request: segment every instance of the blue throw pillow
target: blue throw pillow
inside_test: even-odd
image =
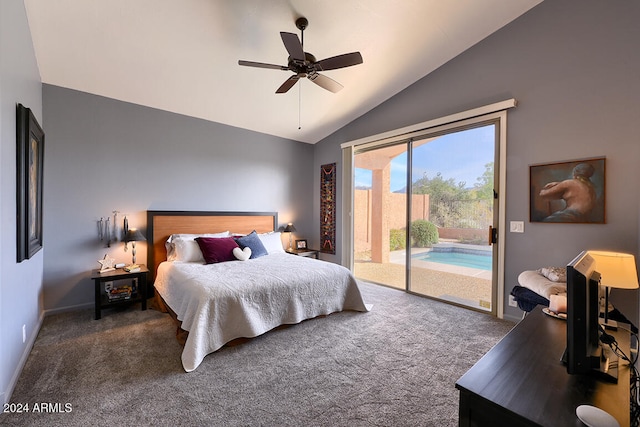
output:
[[[251,250],[251,254],[250,259],[254,259],[268,254],[268,252],[260,240],[255,230],[253,232],[245,236],[235,239],[238,245],[243,249],[248,246]]]

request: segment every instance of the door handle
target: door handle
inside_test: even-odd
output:
[[[498,229],[490,225],[489,228],[489,240],[488,238],[489,245],[497,243],[498,233]]]

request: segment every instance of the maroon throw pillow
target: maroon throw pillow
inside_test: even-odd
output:
[[[210,264],[234,260],[236,259],[232,252],[234,248],[238,247],[238,245],[232,237],[216,238],[199,237],[195,239],[199,246],[203,255],[206,264]]]

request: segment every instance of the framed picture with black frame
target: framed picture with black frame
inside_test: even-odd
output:
[[[307,240],[303,239],[298,239],[300,240],[295,240],[295,249],[298,250],[303,250],[307,249]]]
[[[598,157],[543,164],[530,165],[530,222],[558,223],[581,223],[602,224],[606,223],[605,182],[605,157]]]
[[[29,259],[43,247],[43,225],[42,206],[44,146],[45,136],[41,127],[30,109],[19,103],[16,108],[17,117],[16,121],[17,137],[16,151],[17,155],[17,200],[17,262]]]

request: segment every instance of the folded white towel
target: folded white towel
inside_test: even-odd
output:
[[[527,288],[548,299],[550,299],[550,295],[556,295],[566,293],[566,283],[551,281],[535,270],[528,270],[522,272],[518,277],[518,283],[522,286]]]

